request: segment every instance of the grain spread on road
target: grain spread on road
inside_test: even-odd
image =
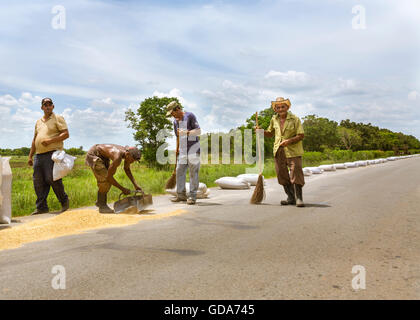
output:
[[[0,250],[11,249],[17,248],[25,244],[38,241],[46,240],[68,235],[79,234],[89,230],[107,228],[121,227],[138,223],[140,221],[145,220],[160,219],[181,214],[187,212],[184,210],[178,210],[166,213],[149,215],[139,214],[101,214],[94,210],[72,210],[51,218],[36,220],[25,223],[22,225],[0,231]]]

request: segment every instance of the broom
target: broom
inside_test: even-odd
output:
[[[261,149],[260,142],[258,138],[258,135],[256,135],[256,139],[258,151],[259,159],[258,157],[259,163],[259,175],[257,183],[250,201],[251,204],[260,204],[265,196],[264,185],[263,176],[262,176],[261,155]],[[258,112],[256,112],[256,125],[258,128]]]
[[[165,189],[171,189],[175,188],[176,184],[176,174],[177,162],[179,150],[179,135],[177,135],[177,139],[176,154],[176,161],[174,170],[171,176],[167,182],[165,186]]]

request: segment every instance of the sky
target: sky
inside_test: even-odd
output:
[[[366,123],[420,137],[420,0],[380,0],[358,1],[347,0],[211,1],[139,1],[105,0],[39,1],[1,0],[0,5],[0,148],[29,147],[33,138],[35,121],[43,116],[39,104],[43,97],[51,97],[55,105],[55,112],[64,116],[69,127],[70,138],[64,142],[66,148],[83,146],[85,150],[95,143],[114,143],[134,146],[133,133],[124,120],[127,108],[136,109],[141,101],[152,96],[171,96],[179,98],[185,110],[195,113],[203,132],[225,132],[242,124],[255,112],[267,108],[277,96],[291,99],[291,112],[301,117],[312,114],[338,121],[345,119]]]

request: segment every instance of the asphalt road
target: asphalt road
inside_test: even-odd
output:
[[[82,235],[69,236],[26,245],[22,248],[0,252],[0,298],[5,299],[255,299],[418,299],[420,295],[420,158],[412,158],[365,167],[345,170],[309,177],[304,192],[305,208],[281,207],[278,202],[284,197],[283,189],[272,179],[267,181],[267,197],[263,205],[249,205],[252,190],[232,191],[212,189],[209,199],[199,201],[198,205],[193,207],[182,204],[170,205],[168,196],[155,197],[155,215],[175,209],[186,208],[189,212],[168,218],[142,221],[138,224],[122,228],[95,230]],[[64,266],[66,273],[66,290],[52,289],[52,268],[56,265]],[[356,290],[352,289],[352,268],[356,265],[364,266],[366,273],[366,289]]]

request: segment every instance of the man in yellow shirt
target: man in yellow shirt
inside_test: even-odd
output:
[[[276,101],[272,101],[272,108],[276,113],[272,118],[268,129],[264,131],[264,137],[275,137],[274,149],[275,167],[279,184],[283,185],[285,191],[288,197],[287,200],[282,200],[280,204],[285,205],[296,204],[297,207],[304,207],[302,192],[302,188],[305,183],[302,167],[302,158],[304,151],[302,141],[304,137],[304,131],[300,119],[289,111],[291,104],[289,99],[277,98]],[[291,169],[289,174],[288,166]]]
[[[62,179],[53,182],[53,167],[54,163],[51,158],[54,151],[63,149],[63,141],[69,137],[67,125],[63,117],[53,113],[54,105],[50,98],[44,98],[41,104],[41,108],[44,112],[44,116],[36,122],[34,137],[32,143],[28,161],[29,166],[33,166],[34,170],[33,177],[34,188],[37,196],[36,205],[36,210],[31,214],[40,214],[49,212],[47,199],[51,186],[62,206],[61,212],[66,211],[69,207],[69,200],[67,195],[64,190]],[[35,153],[35,159],[32,158]]]

